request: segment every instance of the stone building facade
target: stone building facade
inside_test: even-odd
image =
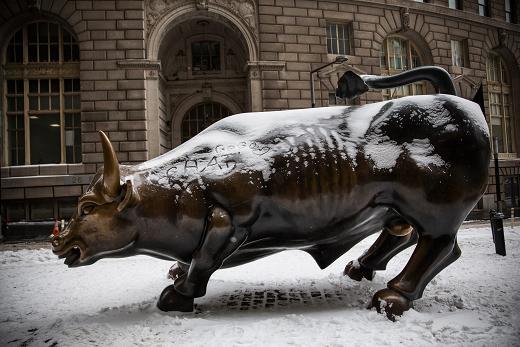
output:
[[[70,217],[76,201],[102,163],[102,152],[97,130],[105,131],[113,143],[121,163],[135,164],[157,156],[178,145],[222,116],[242,112],[303,108],[311,106],[311,71],[335,60],[338,55],[345,56],[348,61],[328,66],[312,75],[317,107],[346,102],[332,96],[338,79],[347,69],[363,74],[391,74],[419,65],[438,65],[450,72],[461,96],[471,99],[480,95],[493,135],[498,136],[504,207],[519,207],[520,167],[518,157],[520,150],[520,44],[519,7],[514,0],[372,0],[55,0],[8,0],[0,2],[1,94],[1,138],[2,142],[1,181],[2,222],[4,233],[23,233],[25,222],[49,221]],[[405,88],[370,92],[346,104],[364,104],[405,95],[433,92],[431,85],[418,83]],[[473,212],[485,214],[495,204],[494,185],[489,185],[488,192]],[[494,183],[493,166],[490,162],[490,183]]]

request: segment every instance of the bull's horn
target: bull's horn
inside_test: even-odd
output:
[[[104,165],[103,176],[103,180],[105,192],[108,196],[113,197],[118,196],[121,188],[120,183],[120,170],[119,165],[116,154],[107,136],[103,131],[99,131],[101,141],[103,150]]]

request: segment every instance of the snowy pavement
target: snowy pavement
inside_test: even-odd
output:
[[[0,251],[0,346],[239,346],[374,346],[393,345],[414,346],[431,345],[502,346],[520,346],[520,227],[513,229],[506,227],[506,258],[495,254],[489,227],[466,227],[459,232],[459,244],[462,251],[461,258],[437,276],[426,289],[423,298],[415,302],[415,307],[393,324],[384,316],[365,308],[373,293],[380,289],[401,270],[411,253],[411,248],[394,258],[385,272],[378,273],[373,282],[355,282],[340,275],[349,260],[357,258],[375,239],[375,235],[363,241],[325,270],[320,270],[308,254],[298,251],[287,251],[239,267],[218,271],[212,278],[205,298],[196,299],[196,313],[162,313],[154,305],[162,289],[171,283],[165,276],[172,263],[143,256],[121,259],[102,260],[90,266],[70,270],[47,249],[8,251]]]

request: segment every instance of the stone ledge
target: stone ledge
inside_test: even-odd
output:
[[[83,193],[83,187],[87,187],[80,185],[64,185],[60,186],[45,186],[37,187],[31,186],[32,187],[7,188],[1,188],[1,201],[32,199],[38,199],[78,197]]]
[[[159,70],[161,69],[161,65],[160,61],[154,61],[143,59],[125,59],[127,60],[123,60],[117,61],[117,65],[122,68],[129,69],[140,69],[155,70]]]
[[[65,175],[72,175],[83,174],[87,172],[83,163],[79,163],[77,164],[51,164],[31,165],[9,166],[5,166],[1,167],[1,175],[2,179],[6,178],[15,177],[19,177],[21,178],[31,176],[42,176]]]
[[[79,175],[57,175],[41,176],[21,177],[17,177],[1,178],[1,185],[3,189],[12,188],[32,187],[53,186],[81,185],[85,185],[90,183],[94,175],[86,174]]]
[[[247,68],[250,69],[258,69],[262,71],[280,71],[284,69],[286,65],[286,62],[282,61],[250,61],[252,62],[247,62]]]

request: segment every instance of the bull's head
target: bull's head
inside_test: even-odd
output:
[[[61,258],[65,258],[65,262],[69,267],[73,267],[91,264],[103,257],[112,257],[122,256],[129,253],[137,237],[138,228],[135,222],[135,207],[139,199],[132,186],[131,180],[121,185],[120,178],[120,167],[114,150],[107,136],[99,131],[103,149],[104,169],[98,171],[85,194],[79,198],[77,209],[72,218],[63,231],[57,235],[53,235],[51,240],[54,253]]]

